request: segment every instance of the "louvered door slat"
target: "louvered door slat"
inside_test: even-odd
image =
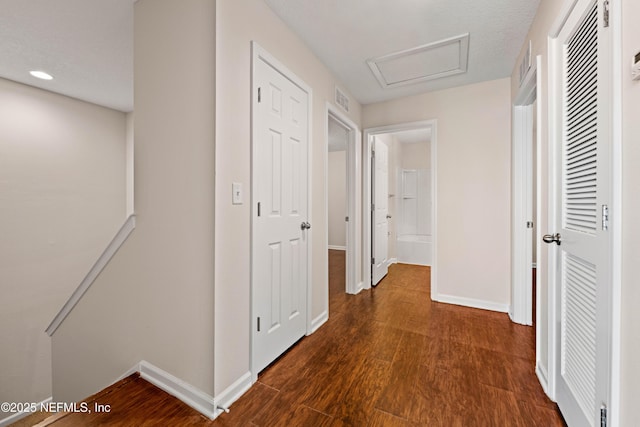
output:
[[[580,404],[586,412],[590,412],[595,403],[596,329],[596,274],[595,267],[572,255],[565,254],[563,265],[565,285],[563,295],[563,313],[564,321],[562,369]]]
[[[577,126],[572,125],[570,129],[567,133],[569,139],[569,143],[572,145],[575,139],[581,138],[587,135],[593,135],[594,131],[594,125],[591,121],[587,123],[583,123]],[[570,124],[572,123],[567,123]]]
[[[596,161],[589,158],[574,162],[570,165],[568,165],[568,170],[572,172],[575,171],[575,172],[579,172],[584,170],[588,170],[592,168],[593,168],[595,162]],[[569,193],[571,192],[570,190]]]
[[[585,71],[584,73],[576,75],[574,79],[568,82],[569,87],[575,89],[577,88],[577,92],[573,93],[571,98],[568,105],[575,105],[576,103],[584,101],[584,95],[588,92],[593,91],[594,87],[593,87],[597,82],[597,73],[590,71]],[[594,64],[585,64],[585,66],[589,66]]]
[[[597,106],[592,103],[585,108],[573,117],[569,118],[568,123],[572,126],[578,126],[582,124],[591,123],[597,113]]]
[[[576,60],[569,62],[568,65],[572,67],[571,71],[567,73],[567,84],[574,84],[576,81],[588,79],[594,72],[591,66],[595,63],[594,59],[587,53],[583,53],[582,57]],[[583,45],[590,45],[594,44],[595,40],[589,40]]]
[[[592,160],[593,156],[596,151],[596,141],[592,138],[585,138],[581,141],[576,141],[573,147],[568,147],[567,152],[569,156],[569,160],[567,160],[567,164],[572,164],[570,163],[586,160]]]
[[[596,206],[597,164],[597,43],[597,7],[593,6],[579,30],[573,35],[566,49],[567,66],[566,73],[565,138],[564,161],[565,165],[564,188],[564,223],[567,228],[586,233],[595,234],[597,222]]]

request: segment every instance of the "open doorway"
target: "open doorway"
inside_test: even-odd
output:
[[[364,259],[368,265],[364,270],[366,287],[375,286],[385,275],[390,264],[401,263],[429,266],[431,270],[431,289],[435,287],[436,247],[436,172],[436,121],[424,121],[365,130],[365,142],[363,204],[367,208],[363,216],[364,230]]]
[[[327,261],[328,267],[327,282],[329,286],[340,286],[343,293],[356,294],[362,289],[362,278],[358,273],[361,269],[361,263],[358,256],[359,249],[358,240],[362,236],[357,231],[360,227],[359,214],[359,208],[356,176],[360,173],[358,164],[360,132],[355,124],[331,105],[327,103],[327,159],[325,167],[326,184],[325,189],[325,198],[327,209]]]
[[[515,100],[513,110],[512,175],[512,294],[510,317],[514,322],[526,325],[533,325],[535,319],[540,317],[535,315],[538,290],[536,268],[536,259],[539,252],[539,244],[537,223],[540,217],[540,202],[537,195],[538,191],[540,174],[537,160],[539,156],[538,113],[538,63],[534,63],[524,78],[519,92]]]
[[[542,174],[541,169],[540,100],[540,78],[541,58],[538,56],[527,73],[523,77],[520,89],[515,99],[513,109],[512,170],[512,248],[512,293],[511,306],[509,314],[513,322],[533,326],[535,330],[536,372],[542,379],[546,376],[539,372],[541,358],[546,359],[547,345],[541,341],[541,331],[549,328],[547,316],[541,316],[541,301],[548,301],[547,291],[539,286],[541,274],[538,261],[541,253],[540,223],[544,221],[541,214],[543,208],[540,196]],[[546,385],[546,380],[541,380]]]

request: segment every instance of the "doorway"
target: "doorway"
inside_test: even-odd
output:
[[[436,176],[436,151],[437,143],[436,120],[431,120],[373,128],[365,130],[363,165],[363,206],[367,207],[363,213],[363,228],[364,232],[363,247],[364,281],[366,289],[375,286],[384,274],[384,269],[395,262],[431,266],[431,294],[437,289],[437,277]],[[387,171],[381,174],[387,181],[383,183],[375,176],[382,170]],[[386,166],[380,164],[379,150],[383,152],[382,161]]]
[[[326,219],[327,241],[326,262],[329,266],[329,250],[335,259],[344,260],[344,276],[340,280],[344,279],[344,291],[348,294],[356,294],[363,290],[360,258],[358,254],[360,250],[359,239],[361,239],[360,208],[357,181],[357,176],[361,175],[359,160],[361,151],[358,143],[361,135],[357,125],[331,104],[327,103],[327,110],[326,145],[327,155],[325,165],[325,205],[327,209]],[[329,276],[334,272],[327,270],[326,282],[329,283]]]
[[[538,56],[528,73],[524,77],[513,107],[512,172],[512,283],[510,318],[516,323],[527,325],[533,325],[534,301],[540,301],[538,279],[540,273],[537,269],[536,256],[540,252],[537,223],[540,218],[540,202],[537,190],[540,186],[541,173],[539,169],[540,147],[539,117],[538,70],[541,65],[541,57]],[[535,318],[540,320],[540,314],[536,313]],[[536,349],[540,348],[537,341]],[[539,274],[534,274],[533,268]],[[536,330],[536,336],[540,335]]]
[[[541,252],[539,232],[541,223],[547,224],[542,215],[541,189],[542,185],[541,158],[541,120],[540,81],[541,57],[537,56],[527,73],[523,77],[520,89],[515,99],[513,109],[512,168],[512,205],[511,220],[512,224],[511,243],[512,261],[511,302],[509,316],[513,322],[525,325],[532,325],[535,329],[536,373],[544,389],[548,393],[546,367],[548,358],[548,344],[542,341],[549,327],[548,316],[541,315],[541,308],[547,306],[548,292],[539,285],[543,264],[537,262]]]

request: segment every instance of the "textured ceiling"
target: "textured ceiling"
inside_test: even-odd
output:
[[[325,0],[264,0],[268,5],[295,31],[351,92],[359,102],[366,104],[424,92],[506,77],[511,74],[516,60],[539,4],[538,0]],[[370,59],[460,35],[470,33],[468,69],[466,73],[418,84],[383,90],[365,62]]]
[[[509,76],[540,0],[264,0],[294,30],[361,103],[365,104],[440,89]],[[133,0],[0,0],[0,77],[20,82],[123,111],[133,111]],[[470,32],[468,72],[427,82],[386,89],[382,88],[367,65],[366,60],[461,35]],[[35,69],[47,71],[56,78],[51,81],[41,81],[30,76],[28,72]]]
[[[122,111],[133,111],[133,0],[0,0],[0,77],[23,83]],[[39,80],[28,74],[32,70],[42,70],[54,76],[54,80],[48,81]]]

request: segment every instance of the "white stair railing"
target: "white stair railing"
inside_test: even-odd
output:
[[[66,302],[47,328],[46,333],[50,336],[52,336],[85,293],[91,286],[100,273],[109,262],[135,228],[135,215],[131,214],[126,220],[118,232],[97,260],[85,277]]]

